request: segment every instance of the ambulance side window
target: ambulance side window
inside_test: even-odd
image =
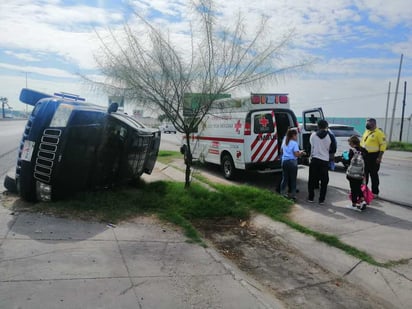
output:
[[[266,114],[257,114],[253,115],[254,121],[254,132],[255,134],[268,133],[273,133],[274,131],[274,127],[273,122],[272,115],[268,113],[264,113]]]

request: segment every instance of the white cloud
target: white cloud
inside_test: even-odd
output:
[[[227,0],[217,2],[220,14],[219,19],[227,25],[234,21],[240,9],[243,13],[248,30],[257,27],[262,14],[271,17],[269,38],[276,39],[292,28],[297,32],[285,63],[291,63],[299,57],[309,57],[316,52],[320,60],[312,66],[311,73],[293,77],[288,76],[278,83],[257,90],[290,92],[294,109],[323,105],[327,114],[353,116],[353,110],[359,108],[362,115],[382,116],[382,109],[374,107],[376,103],[386,102],[387,83],[391,79],[394,85],[400,54],[404,54],[404,75],[411,80],[412,70],[410,64],[412,52],[412,35],[408,32],[393,39],[389,34],[386,41],[377,43],[368,39],[382,36],[375,27],[390,29],[395,26],[412,27],[412,6],[407,0],[336,0],[326,1],[304,0]],[[21,72],[33,72],[28,84],[44,92],[63,91],[82,94],[83,88],[75,73],[95,68],[94,54],[100,50],[93,28],[105,37],[108,26],[116,31],[123,21],[123,1],[114,9],[106,10],[102,4],[96,7],[81,5],[62,7],[62,1],[13,0],[0,2],[0,49],[8,55],[21,60],[21,65],[7,63],[1,58],[0,68]],[[189,46],[186,34],[190,26],[187,19],[193,13],[186,0],[149,0],[139,1],[131,1],[138,13],[143,15],[153,9],[168,15],[165,19],[159,15],[154,19],[177,46]],[[24,83],[24,74],[19,77],[0,75],[0,95],[10,97],[8,101],[14,101]],[[351,56],[328,54],[324,51],[335,43],[354,42]],[[73,78],[76,82],[70,83],[57,81],[53,83],[34,79],[36,74],[61,78]],[[128,21],[141,32],[142,24],[132,16]],[[371,50],[372,57],[362,56],[356,58],[356,52]],[[38,63],[46,57],[53,61],[43,67]],[[387,56],[391,51],[395,56]],[[184,19],[178,22],[181,15]],[[61,64],[67,69],[62,69]]]
[[[397,24],[406,24],[410,26],[412,25],[412,6],[410,2],[406,0],[393,0],[389,1],[385,0],[359,0],[355,3],[361,8],[368,11],[371,19],[375,21],[383,24],[388,27],[392,27]]]
[[[20,1],[1,2],[0,6],[0,47],[9,49],[13,48],[19,50],[30,50],[36,52],[42,52],[51,53],[59,56],[66,60],[86,69],[95,68],[95,63],[93,57],[93,53],[96,48],[95,42],[96,36],[93,29],[95,27],[113,24],[113,22],[121,22],[123,17],[119,12],[110,12],[100,8],[82,6],[60,7],[58,2],[42,5],[42,3],[37,1]]]
[[[31,66],[22,66],[12,65],[5,63],[0,63],[0,68],[4,68],[4,69],[17,71],[34,73],[42,75],[51,77],[66,78],[77,78],[77,76],[66,71],[60,69],[52,68],[47,68]]]
[[[6,50],[4,53],[8,55],[12,56],[18,59],[27,61],[31,62],[35,62],[40,60],[39,58],[35,57],[31,54],[27,53],[17,53],[13,51],[9,50]]]

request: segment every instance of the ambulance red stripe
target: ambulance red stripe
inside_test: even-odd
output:
[[[273,151],[274,147],[272,147],[276,140],[272,139],[269,144],[270,145],[267,145],[264,151],[260,157],[259,156],[258,162],[267,161],[271,161],[271,158],[273,154]],[[264,159],[267,154],[272,148],[271,156],[270,154],[264,161]]]
[[[276,154],[278,154],[279,144],[277,143],[273,149],[269,156],[271,158]],[[273,161],[276,161],[279,157],[279,155],[276,155]]]
[[[259,133],[255,140],[252,142],[251,146],[251,150],[253,150],[253,149],[256,145],[258,142],[259,141],[262,139],[262,133]]]
[[[263,140],[258,141],[261,143],[257,146],[259,147],[255,150],[251,147],[251,149],[253,153],[251,157],[251,161],[254,162],[257,156],[260,152],[267,142],[271,135],[270,133],[265,136],[262,135],[261,137]],[[254,143],[255,145],[257,144],[255,143]],[[253,147],[253,144],[252,145]]]
[[[240,143],[242,144],[244,143],[244,139],[242,138],[224,138],[220,137],[202,136],[194,136],[193,134],[192,139],[192,140],[196,140],[194,139],[201,140],[211,141],[226,142]],[[186,137],[184,136],[183,138],[185,139]]]

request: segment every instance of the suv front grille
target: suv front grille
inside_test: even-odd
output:
[[[61,133],[62,133],[60,129],[45,129],[41,138],[41,140],[34,169],[34,178],[35,178],[43,182],[49,183],[51,178],[54,161],[60,140]]]

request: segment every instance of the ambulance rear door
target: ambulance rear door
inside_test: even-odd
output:
[[[244,145],[245,157],[245,165],[261,165],[263,166],[267,163],[275,161],[278,156],[278,135],[276,123],[275,112],[273,109],[266,109],[264,110],[256,110],[249,113],[247,117],[246,122],[250,128],[250,132],[246,131],[244,137],[245,141]]]

